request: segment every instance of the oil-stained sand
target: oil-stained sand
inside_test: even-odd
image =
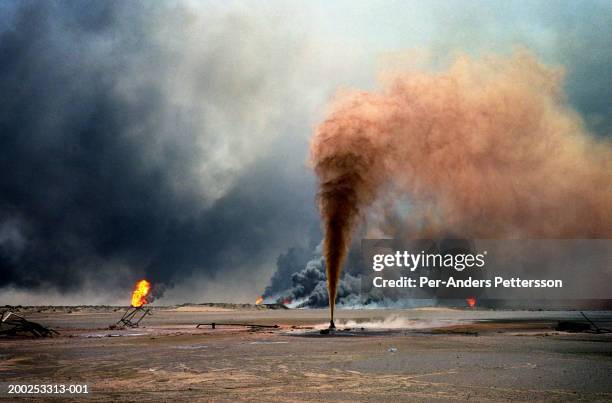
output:
[[[338,323],[382,321],[392,317],[410,327],[388,330],[353,326],[351,331],[339,332],[334,336],[322,336],[312,327],[327,324],[327,310],[225,310],[216,312],[157,309],[138,329],[110,330],[104,328],[121,317],[121,312],[107,309],[73,309],[71,314],[62,309],[55,312],[28,312],[26,317],[59,329],[63,336],[50,339],[22,339],[0,340],[0,379],[4,382],[33,383],[87,383],[90,389],[88,400],[140,401],[249,400],[267,401],[358,400],[365,401],[474,399],[483,400],[612,400],[612,338],[607,335],[557,333],[550,328],[558,318],[578,318],[579,312],[536,312],[440,310],[369,311],[365,310],[338,311]],[[281,324],[280,330],[251,331],[240,328],[195,329],[195,322],[231,322]],[[610,320],[611,313],[596,313],[593,317]]]

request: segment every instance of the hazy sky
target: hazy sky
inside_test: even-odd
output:
[[[308,140],[332,95],[341,87],[374,88],[379,71],[418,61],[427,68],[440,68],[456,54],[510,53],[517,45],[529,48],[544,62],[565,68],[567,95],[595,135],[611,134],[612,3],[608,1],[384,1],[250,2],[24,1],[0,2],[0,303],[122,302],[136,280],[143,276],[169,287],[163,302],[218,300],[252,301],[268,283],[278,255],[292,246],[316,243],[320,237],[313,176],[306,164]]]

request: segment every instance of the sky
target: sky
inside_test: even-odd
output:
[[[120,303],[127,300],[134,283],[143,277],[167,286],[162,303],[210,301],[252,302],[270,282],[278,257],[292,247],[312,248],[322,237],[315,203],[316,181],[307,163],[309,139],[335,93],[343,88],[375,89],[380,73],[412,63],[427,69],[441,69],[456,55],[508,54],[518,47],[530,49],[542,62],[564,69],[567,98],[595,137],[612,134],[612,41],[612,4],[608,1],[312,1],[225,2],[211,1],[6,1],[0,3],[0,264],[0,304]]]

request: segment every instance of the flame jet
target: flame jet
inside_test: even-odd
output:
[[[133,291],[131,301],[131,306],[136,308],[141,307],[148,303],[147,298],[151,288],[151,283],[144,279],[137,282]]]
[[[353,232],[367,209],[376,203],[390,219],[382,223],[386,233],[403,232],[415,239],[438,238],[451,234],[459,238],[609,238],[612,234],[612,142],[590,134],[576,111],[569,105],[563,92],[563,71],[540,64],[528,51],[518,51],[514,55],[501,57],[490,56],[475,60],[465,56],[458,57],[446,71],[428,72],[413,70],[394,72],[384,78],[382,89],[370,92],[347,90],[340,93],[332,103],[326,119],[315,130],[310,146],[310,163],[319,180],[318,203],[324,231],[324,249],[330,309],[330,327],[333,326],[336,290]],[[410,213],[400,224],[387,206],[405,195],[410,201]]]

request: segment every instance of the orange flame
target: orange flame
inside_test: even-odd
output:
[[[259,305],[263,303],[264,299],[263,295],[261,296],[260,296],[256,299],[255,304],[255,305]]]
[[[284,298],[282,301],[282,304],[287,305],[291,303],[292,301],[292,299],[287,297],[288,298]]]
[[[134,290],[132,294],[131,303],[132,307],[141,307],[147,303],[147,296],[149,293],[151,287],[151,283],[144,279],[139,281],[136,285]]]
[[[477,302],[477,299],[474,297],[468,297],[466,300],[467,303],[470,308],[474,308]]]

